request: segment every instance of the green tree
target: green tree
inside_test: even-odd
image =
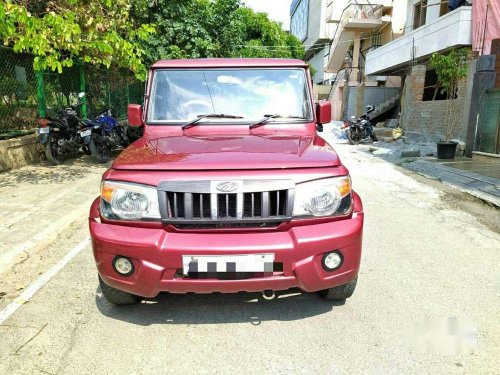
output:
[[[136,0],[133,4],[133,16],[142,23],[155,23],[157,33],[141,43],[145,51],[146,62],[151,63],[159,59],[193,58],[208,57],[267,57],[302,58],[304,54],[304,48],[296,37],[284,31],[279,23],[272,21],[263,13],[256,13],[250,9],[242,6],[239,0],[157,0],[153,2],[145,0]]]
[[[0,0],[0,39],[6,45],[12,46],[15,52],[28,52],[35,55],[34,69],[51,69],[61,72],[64,67],[70,67],[78,60],[89,63],[108,67],[112,64],[132,70],[138,77],[144,77],[146,70],[142,62],[143,51],[138,41],[148,38],[154,31],[153,25],[144,23],[140,24],[130,17],[131,1],[125,0]]]
[[[434,68],[436,71],[438,82],[438,86],[441,86],[447,97],[447,113],[444,120],[445,124],[445,141],[449,142],[453,135],[453,131],[456,124],[452,117],[452,113],[456,110],[457,100],[455,100],[459,82],[464,79],[467,75],[470,52],[470,48],[461,48],[457,49],[453,49],[446,54],[434,53],[430,60],[430,66]]]

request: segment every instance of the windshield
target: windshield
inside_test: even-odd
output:
[[[300,118],[312,121],[312,114],[308,88],[304,69],[217,69],[191,70],[156,70],[153,80],[148,112],[148,123],[182,123],[190,121],[202,115],[213,114],[220,114],[241,116],[241,119],[207,118],[201,122],[250,122],[257,121],[270,114],[274,115],[300,117],[292,121],[305,121]],[[271,121],[281,121],[277,118]]]

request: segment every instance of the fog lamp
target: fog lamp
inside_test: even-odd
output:
[[[115,271],[124,276],[128,276],[132,274],[134,272],[134,268],[133,264],[130,259],[123,257],[118,256],[114,258],[113,262],[113,266],[115,270]]]
[[[327,271],[332,271],[338,269],[341,265],[343,261],[343,258],[340,252],[336,251],[332,251],[334,252],[325,253],[323,256],[322,260],[322,264],[323,268]]]

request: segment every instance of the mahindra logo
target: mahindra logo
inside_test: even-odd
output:
[[[233,192],[238,189],[238,184],[233,182],[222,182],[217,185],[216,188],[218,191],[226,193]]]

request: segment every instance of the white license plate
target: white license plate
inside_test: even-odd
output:
[[[38,133],[41,134],[48,134],[50,130],[50,128],[48,127],[44,127],[46,128],[38,128]]]
[[[195,255],[187,255],[183,256],[183,274],[187,275],[188,273],[221,272],[273,272],[273,263],[275,257],[273,253],[268,253],[266,254],[230,255],[218,256],[220,255],[205,255],[201,256]]]
[[[86,130],[80,132],[81,137],[83,137],[90,136],[92,132],[92,130],[90,129]]]

